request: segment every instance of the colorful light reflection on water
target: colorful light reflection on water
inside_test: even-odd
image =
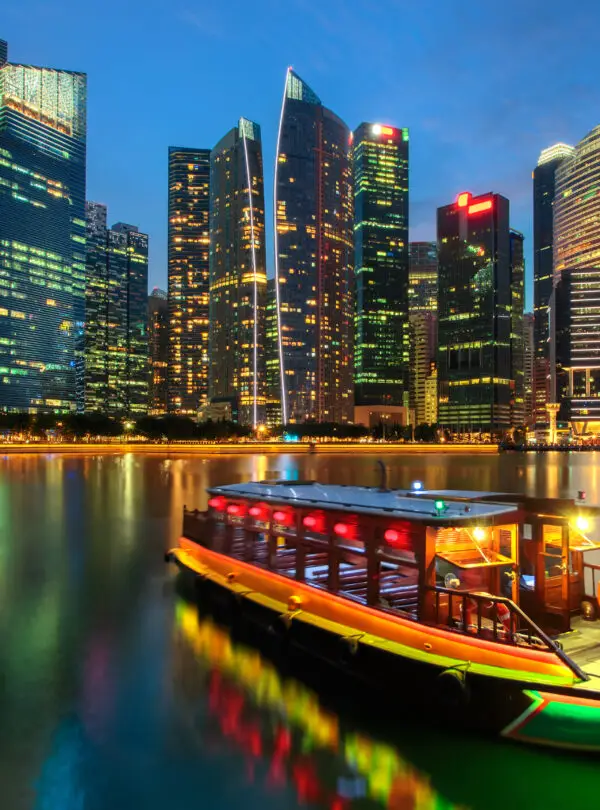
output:
[[[294,784],[299,799],[319,807],[340,810],[369,806],[399,810],[458,810],[457,806],[447,801],[434,790],[427,775],[417,770],[392,747],[361,732],[342,728],[338,717],[322,706],[317,695],[297,680],[282,676],[274,665],[256,650],[232,639],[228,632],[209,617],[201,614],[196,607],[180,601],[176,608],[176,622],[183,636],[208,674],[209,707],[223,735],[237,744],[248,760],[263,759],[270,764],[265,778],[272,787],[290,781]],[[249,767],[245,773],[255,773]]]

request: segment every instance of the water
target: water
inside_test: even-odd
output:
[[[452,728],[443,734],[387,722],[385,709],[368,714],[349,708],[275,668],[252,647],[232,641],[226,633],[179,596],[162,554],[178,538],[182,506],[205,506],[205,486],[267,477],[312,478],[339,483],[377,483],[376,456],[319,456],[155,457],[141,454],[93,456],[0,456],[0,808],[8,810],[189,810],[196,807],[254,810],[307,806],[338,810],[388,808],[395,810],[432,810],[584,807],[595,801],[600,783],[598,762],[457,735]],[[594,454],[503,455],[499,456],[386,456],[390,486],[404,486],[419,478],[429,487],[517,490],[540,495],[567,496],[586,489],[589,502],[600,502],[597,460]]]

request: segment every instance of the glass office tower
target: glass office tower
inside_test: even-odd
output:
[[[166,291],[158,288],[154,288],[148,298],[148,328],[150,375],[149,400],[149,414],[154,415],[164,415],[167,410],[167,402],[168,382],[167,378],[169,349],[169,327],[168,296]]]
[[[438,209],[437,217],[439,274],[438,325],[439,424],[457,434],[483,434],[498,436],[511,427],[511,401],[512,397],[510,340],[511,336],[511,288],[509,201],[496,193],[475,197],[463,192],[455,203]]]
[[[265,334],[266,285],[264,190],[261,135],[259,125],[242,117],[237,125],[212,149],[210,167],[210,282],[209,393],[211,402],[230,402],[234,420],[256,428],[265,422],[266,387]]]
[[[149,388],[147,287],[148,281],[148,235],[139,232],[137,227],[124,223],[117,223],[110,230],[107,226],[107,206],[89,201],[86,205],[87,219],[87,264],[85,354],[85,410],[119,416],[137,416],[147,413]]]
[[[525,262],[524,257],[524,238],[523,234],[511,228],[510,233],[510,269],[511,273],[510,284],[511,295],[510,314],[510,325],[511,385],[513,386],[511,400],[511,423],[513,427],[522,426],[525,421],[525,383],[524,368],[525,364],[524,329]]]
[[[408,238],[408,130],[375,123],[362,123],[353,133],[354,222],[356,299],[355,369],[355,396],[357,405],[381,404],[408,405],[409,331],[408,326],[409,249]]]
[[[266,384],[267,388],[266,415],[266,423],[270,428],[281,425],[280,373],[278,351],[277,304],[275,285],[275,278],[268,278],[267,283],[265,327]]]
[[[410,406],[415,412],[415,425],[437,423],[437,369],[436,360],[438,339],[437,334],[438,260],[436,242],[410,242],[409,247],[409,277],[408,300],[409,322],[410,366],[409,372]]]
[[[535,406],[534,421],[545,423],[548,419],[546,404],[556,401],[555,370],[556,363],[554,322],[551,316],[551,307],[554,285],[553,276],[554,252],[554,209],[556,178],[556,171],[563,161],[573,155],[574,147],[562,143],[558,143],[542,151],[533,175],[534,231],[533,229],[534,251],[534,335],[535,349],[533,391]]]
[[[168,280],[169,326],[168,410],[172,413],[195,417],[208,399],[209,263],[209,217],[210,149],[170,147],[168,155]]]
[[[557,366],[563,371],[559,394],[562,399],[561,417],[570,421],[576,433],[600,433],[600,194],[600,126],[597,126],[577,144],[572,155],[564,159],[556,170],[556,188],[554,208],[554,271],[561,288],[557,305],[557,327],[561,332],[560,348],[557,344]]]
[[[68,413],[83,408],[83,330],[85,299],[85,246],[86,78],[84,74],[8,62],[5,42],[0,48],[0,408],[5,411]]]
[[[290,69],[287,73],[277,141],[274,194],[275,226],[275,268],[282,419],[284,423],[311,420],[326,422],[352,422],[354,400],[353,369],[354,309],[352,182],[349,149],[350,131],[343,121],[324,106],[307,84]]]
[[[409,315],[431,312],[437,314],[438,278],[437,242],[409,242],[409,278],[408,299]]]

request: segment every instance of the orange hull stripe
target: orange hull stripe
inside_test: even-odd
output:
[[[179,544],[197,561],[223,577],[233,574],[237,583],[262,594],[282,604],[286,612],[290,597],[295,596],[300,599],[302,610],[322,618],[420,651],[478,664],[509,669],[533,676],[538,674],[562,678],[571,683],[573,679],[571,671],[550,652],[514,647],[498,649],[499,645],[476,637],[458,636],[439,628],[424,626],[402,617],[388,615],[369,607],[354,605],[344,598],[271,572],[211,551],[183,537]]]

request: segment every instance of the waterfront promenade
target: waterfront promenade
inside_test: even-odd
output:
[[[265,454],[270,455],[283,454],[407,454],[498,454],[498,446],[494,444],[444,444],[369,442],[324,442],[320,443],[296,442],[142,442],[53,442],[7,443],[0,445],[0,455],[15,454],[103,454],[138,453],[162,455],[182,454],[211,455]]]

